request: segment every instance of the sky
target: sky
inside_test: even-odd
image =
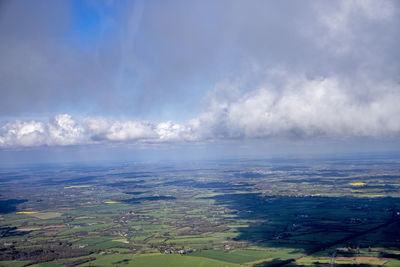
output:
[[[321,1],[238,1],[234,0],[206,1],[89,1],[31,1],[0,0],[0,161],[16,161],[20,158],[44,159],[57,157],[66,159],[93,158],[100,154],[123,158],[133,154],[138,155],[177,157],[199,154],[205,157],[241,155],[260,156],[277,153],[311,153],[315,152],[400,151],[400,145],[400,20],[400,2],[387,0]]]

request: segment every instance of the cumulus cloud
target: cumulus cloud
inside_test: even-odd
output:
[[[153,129],[153,125],[147,122],[143,122],[131,121],[124,122],[108,120],[104,118],[87,118],[85,121],[85,125],[91,139],[95,141],[107,140],[112,141],[136,140],[145,139],[151,139],[155,137]]]
[[[25,147],[34,146],[61,146],[90,144],[114,142],[142,142],[155,143],[160,142],[183,141],[192,139],[187,126],[175,123],[169,121],[156,124],[144,121],[119,121],[101,117],[85,118],[81,120],[74,120],[69,114],[59,114],[47,122],[37,121],[31,121],[23,122],[19,121],[3,123],[0,127],[0,147],[16,147],[21,146]]]
[[[366,92],[370,89],[372,93],[362,100],[356,95],[351,93],[353,89],[353,83],[334,77],[319,77],[311,80],[304,75],[278,74],[285,77],[285,82],[280,84],[278,90],[274,84],[266,83],[260,88],[246,93],[235,99],[226,100],[215,97],[211,109],[203,114],[198,119],[198,123],[201,127],[208,130],[209,137],[236,138],[256,138],[275,137],[298,138],[311,138],[321,136],[336,138],[359,137],[398,137],[400,133],[400,121],[398,117],[400,110],[398,104],[400,100],[400,85],[395,83],[372,83],[368,85],[372,88],[364,88]]]
[[[4,123],[0,128],[0,146],[30,146],[53,145],[73,145],[87,142],[86,141],[85,131],[83,127],[75,122],[69,114],[60,114],[51,119],[48,123],[34,121],[26,122],[22,122],[20,121]]]

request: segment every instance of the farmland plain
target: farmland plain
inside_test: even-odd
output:
[[[57,164],[0,168],[0,266],[333,266],[400,266],[400,159],[388,157],[375,158],[368,157],[360,159],[310,159],[228,160],[220,161],[144,163],[130,162],[75,164]]]

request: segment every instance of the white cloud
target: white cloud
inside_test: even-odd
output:
[[[70,115],[66,114],[61,114],[54,117],[53,121],[50,122],[47,127],[48,139],[47,145],[70,145],[82,143],[86,142],[85,131],[83,127],[75,122]]]
[[[0,127],[0,147],[16,147],[20,146],[24,147],[48,145],[49,146],[60,146],[101,143],[114,142],[147,142],[151,143],[158,142],[168,142],[193,141],[194,139],[191,135],[191,130],[190,123],[183,125],[169,121],[156,124],[144,121],[121,121],[113,120],[101,117],[85,118],[79,121],[74,120],[69,114],[59,114],[46,123],[37,121],[23,122],[19,121],[3,123]]]
[[[87,142],[83,127],[75,122],[69,114],[61,114],[56,116],[48,123],[34,121],[26,122],[22,122],[18,121],[5,123],[0,128],[0,146],[30,146],[53,145],[71,145],[85,143]]]
[[[165,122],[163,122],[158,124],[156,127],[155,131],[158,135],[160,141],[178,141],[185,140],[188,135],[189,130],[186,126],[169,121]]]
[[[1,127],[2,134],[0,138],[0,145],[5,146],[15,146],[13,145],[30,146],[41,145],[46,142],[45,131],[45,125],[40,122],[23,122],[17,121],[13,123],[7,123]]]
[[[153,126],[150,124],[138,122],[134,122],[128,121],[130,122],[114,122],[111,126],[109,130],[106,135],[106,139],[113,141],[133,140],[142,139],[150,139],[154,137]]]
[[[359,100],[359,96],[351,93],[353,84],[335,77],[322,77],[314,79],[308,79],[303,75],[289,75],[285,77],[286,82],[281,84],[279,90],[273,85],[266,83],[261,88],[246,93],[240,97],[227,103],[223,101],[213,104],[214,110],[207,112],[200,117],[200,127],[209,129],[209,135],[221,138],[260,138],[271,137],[310,138],[318,136],[324,136],[336,138],[357,137],[363,136],[372,137],[391,137],[400,135],[400,121],[397,116],[400,112],[400,85],[395,83],[381,84],[371,81],[364,82],[372,88],[364,88],[366,93],[365,100]]]

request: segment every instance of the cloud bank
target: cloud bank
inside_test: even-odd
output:
[[[206,99],[205,110],[197,117],[183,123],[170,121],[156,122],[133,120],[122,121],[101,117],[86,117],[75,119],[67,114],[57,115],[47,122],[39,121],[25,121],[3,122],[0,126],[0,147],[37,146],[58,146],[103,143],[136,143],[211,142],[228,139],[257,139],[264,138],[311,139],[320,137],[338,139],[358,137],[389,138],[400,138],[400,85],[388,82],[376,84],[368,80],[364,83],[374,87],[371,93],[362,99],[352,92],[354,84],[350,81],[344,81],[334,77],[310,79],[300,74],[296,76],[278,70],[266,74],[269,80],[280,80],[279,86],[273,83],[265,82],[262,87],[250,91],[240,92],[240,86],[234,82],[218,86]]]

